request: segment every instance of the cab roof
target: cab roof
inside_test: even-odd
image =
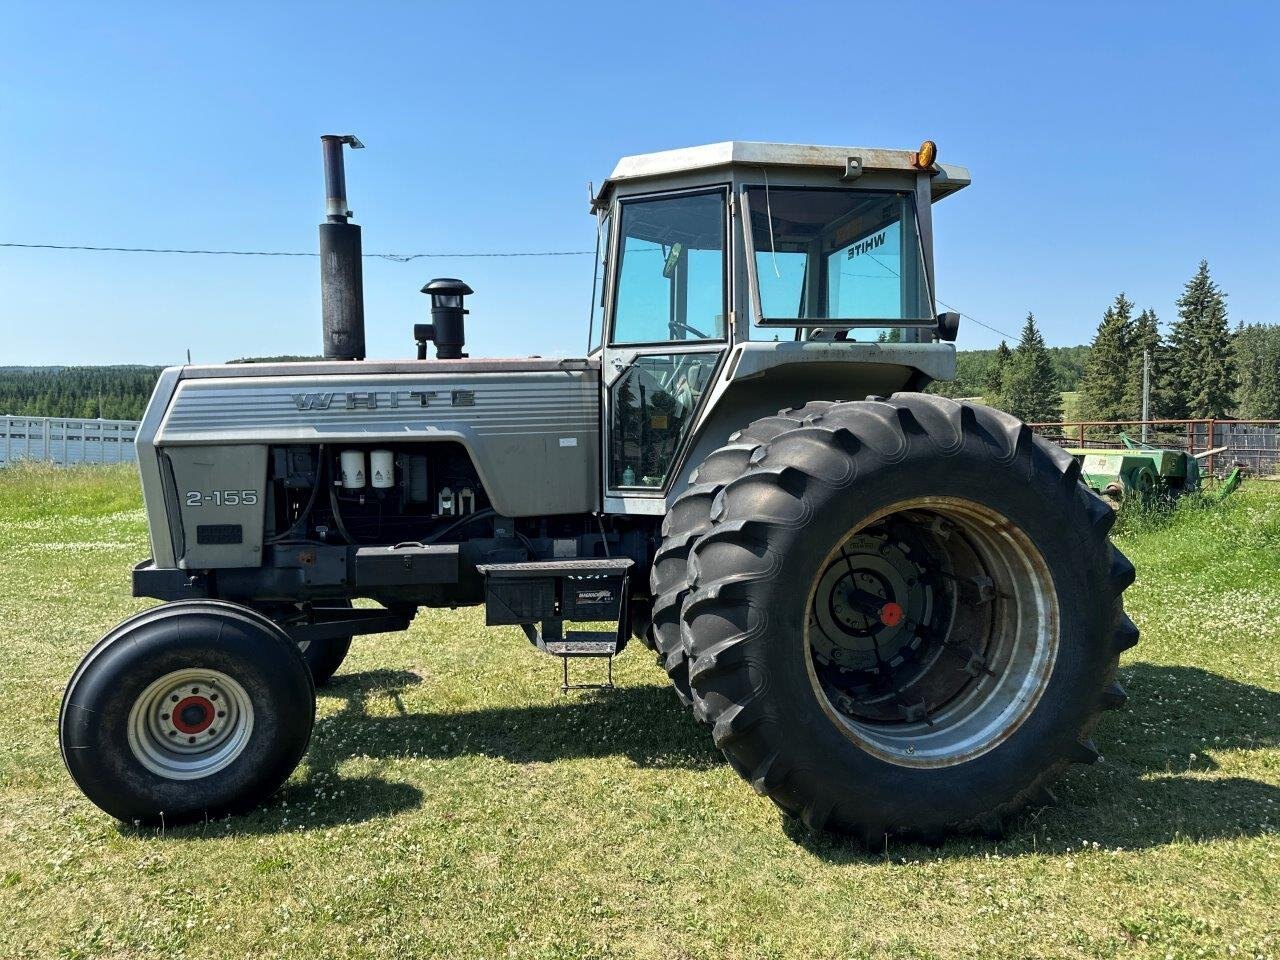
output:
[[[850,157],[859,157],[864,170],[915,172],[916,151],[877,148],[807,145],[744,141],[727,141],[716,143],[624,157],[617,164],[596,198],[597,202],[605,201],[620,183],[730,166],[799,168],[845,170]],[[931,194],[935,201],[968,185],[971,179],[967,168],[952,164],[934,163]]]

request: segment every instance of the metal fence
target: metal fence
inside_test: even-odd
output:
[[[1087,421],[1030,424],[1040,433],[1066,447],[1117,448],[1123,446],[1122,432],[1133,441],[1144,441],[1154,446],[1184,450],[1193,454],[1226,448],[1203,459],[1202,467],[1212,474],[1223,474],[1238,466],[1243,467],[1251,476],[1280,479],[1280,420],[1236,420],[1201,419],[1183,420],[1116,421],[1112,422]]]
[[[0,466],[19,460],[33,460],[63,464],[136,462],[135,441],[139,421],[91,419],[3,416],[0,420]]]

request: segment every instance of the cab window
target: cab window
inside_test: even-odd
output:
[[[693,415],[710,383],[721,351],[639,356],[613,386],[609,442],[609,486],[613,489],[639,488],[652,490],[664,487],[678,452],[692,425]]]
[[[749,220],[746,232],[754,268],[756,321],[767,335],[822,326],[816,321],[835,320],[859,323],[847,336],[862,340],[902,339],[902,321],[925,321],[933,315],[912,196],[906,192],[845,189],[751,186],[744,191]],[[793,328],[787,322],[803,321]]]
[[[715,191],[622,203],[616,300],[612,344],[635,344],[719,340],[726,337],[725,192]]]

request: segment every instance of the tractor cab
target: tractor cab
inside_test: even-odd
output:
[[[591,202],[598,238],[590,333],[590,354],[602,360],[607,429],[603,468],[606,510],[661,514],[678,479],[705,414],[733,405],[736,417],[777,406],[776,390],[757,397],[748,382],[769,370],[771,383],[793,382],[798,403],[819,383],[841,395],[911,389],[954,375],[955,314],[937,316],[934,300],[931,204],[970,183],[965,168],[937,163],[932,142],[915,151],[730,142],[623,158]]]

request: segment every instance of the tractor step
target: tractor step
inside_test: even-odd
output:
[[[612,660],[617,651],[618,634],[602,631],[569,631],[560,641],[550,640],[544,641],[544,649],[549,653],[560,657],[562,661],[562,677],[561,692],[566,693],[570,690],[614,690],[612,674]],[[606,662],[606,680],[602,683],[570,683],[569,672],[569,662],[571,658],[604,658]]]
[[[634,562],[626,558],[590,558],[483,564],[476,569],[485,576],[486,618],[487,625],[519,624],[537,649],[562,659],[562,693],[572,689],[613,689],[612,658],[623,649],[629,636],[627,629],[627,576]],[[601,658],[607,660],[607,678],[604,683],[576,684],[569,683],[569,660],[573,658]],[[564,621],[614,621],[617,625],[613,631],[564,631]]]
[[[590,558],[484,564],[476,567],[486,580],[486,622],[489,626],[534,623],[557,617],[577,621],[613,621],[619,619],[627,575],[634,562],[626,558]]]
[[[544,640],[544,647],[547,653],[562,657],[613,657],[617,651],[617,636],[615,632],[599,631],[570,631],[560,640]]]
[[[614,686],[612,676],[612,659],[620,650],[620,639],[623,635],[621,624],[616,632],[602,631],[563,631],[563,621],[558,619],[547,619],[540,628],[533,624],[520,624],[531,642],[539,649],[562,660],[562,693],[575,689],[613,690]],[[569,661],[574,658],[601,658],[606,660],[606,680],[602,683],[586,683],[570,684],[569,679]]]

